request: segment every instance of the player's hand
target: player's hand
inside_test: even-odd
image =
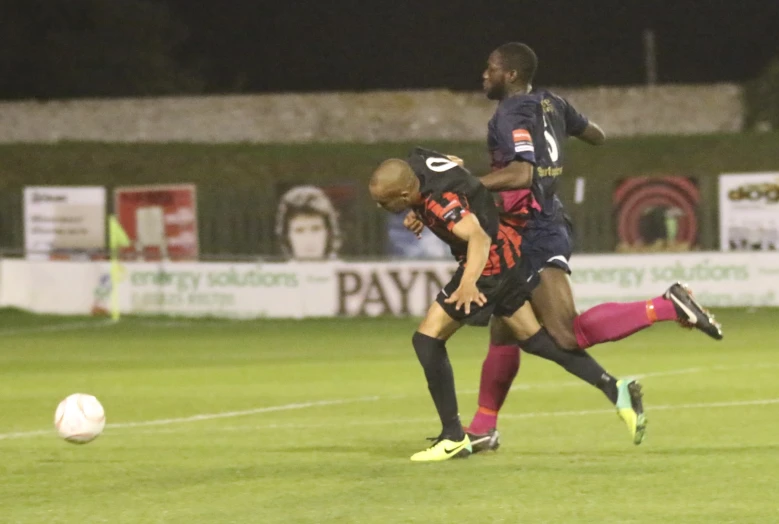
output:
[[[463,306],[466,314],[466,315],[470,314],[471,304],[475,303],[479,306],[483,306],[486,304],[487,300],[486,296],[478,290],[475,282],[465,282],[461,281],[459,287],[453,292],[451,296],[446,299],[444,303],[456,303],[456,310],[460,310]]]
[[[403,225],[409,230],[417,236],[417,238],[421,238],[421,234],[424,228],[424,225],[420,219],[419,219],[414,211],[409,211],[403,221]]]
[[[453,155],[446,155],[446,156],[450,161],[454,162],[460,166],[460,167],[464,167],[464,160],[457,156]]]

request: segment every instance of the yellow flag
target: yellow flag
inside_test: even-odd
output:
[[[119,290],[119,285],[123,278],[123,269],[120,262],[118,254],[119,248],[131,246],[130,239],[118,221],[115,215],[110,215],[109,222],[110,271],[111,285],[111,316],[114,321],[118,321],[120,317]]]
[[[110,215],[109,220],[109,246],[112,251],[118,250],[118,248],[130,246],[130,240],[126,233],[118,221],[115,215]]]

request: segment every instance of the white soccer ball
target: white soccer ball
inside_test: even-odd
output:
[[[73,393],[59,403],[55,413],[54,424],[60,436],[67,441],[76,444],[85,444],[95,439],[103,431],[105,424],[105,414],[103,406],[94,396],[81,393]]]

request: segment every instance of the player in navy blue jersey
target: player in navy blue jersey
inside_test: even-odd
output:
[[[493,171],[480,179],[491,191],[500,191],[504,211],[514,216],[523,235],[522,254],[532,270],[540,274],[540,282],[531,297],[532,305],[543,325],[562,348],[580,352],[597,343],[619,340],[649,326],[657,321],[674,320],[697,328],[715,339],[722,339],[721,328],[681,284],[674,284],[661,296],[642,302],[601,304],[579,315],[575,307],[569,276],[569,262],[573,247],[570,224],[557,193],[558,179],[564,173],[564,141],[572,136],[592,145],[604,144],[605,135],[599,126],[581,114],[564,98],[546,89],[533,89],[532,84],[537,66],[537,57],[529,46],[519,43],[506,43],[491,53],[483,77],[483,87],[487,97],[499,103],[488,127],[488,147]],[[519,367],[519,349],[511,334],[500,321],[492,322],[490,350],[483,366],[478,410],[469,428],[476,450],[498,446],[497,415]],[[643,432],[637,432],[634,420],[625,420],[637,445]]]

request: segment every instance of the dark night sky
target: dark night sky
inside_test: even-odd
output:
[[[659,82],[696,82],[741,81],[754,77],[779,50],[779,0],[691,0],[634,2],[630,0],[466,1],[397,0],[393,2],[337,0],[269,2],[262,0],[195,1],[191,0],[154,0],[168,5],[173,14],[188,26],[191,34],[182,51],[188,59],[200,61],[209,79],[209,91],[227,91],[239,84],[246,91],[291,91],[421,88],[479,89],[481,69],[490,50],[504,41],[519,40],[534,46],[541,62],[536,84],[555,85],[640,84],[644,78],[641,30],[649,26],[656,32]]]

